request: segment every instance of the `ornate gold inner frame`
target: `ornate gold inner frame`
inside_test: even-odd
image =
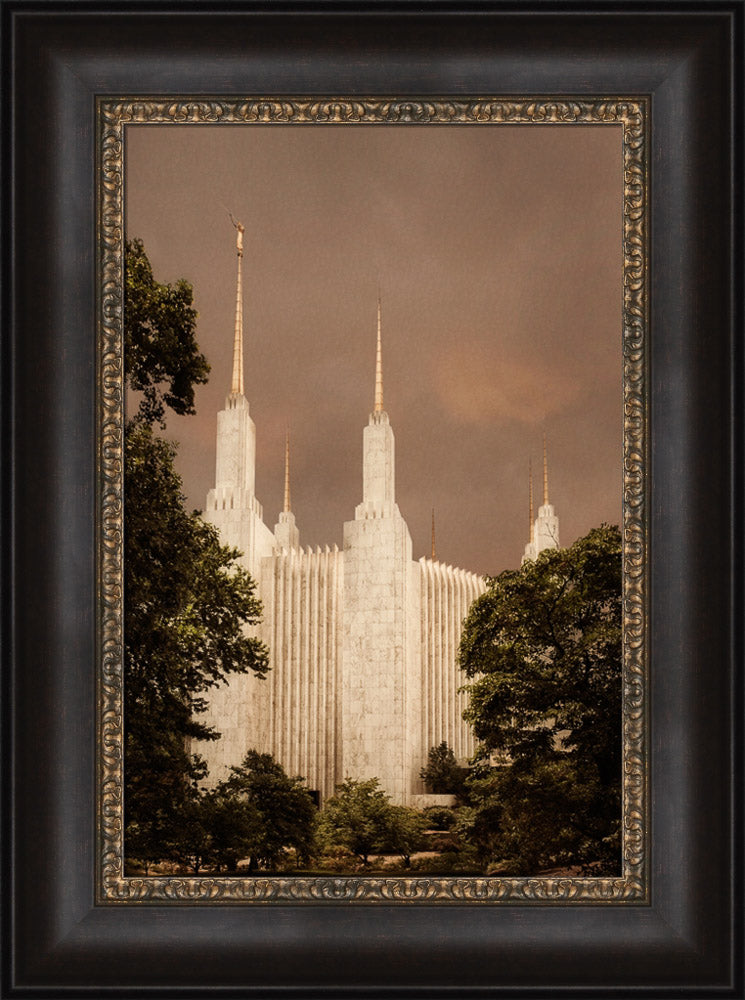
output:
[[[97,103],[98,207],[98,494],[99,652],[98,693],[97,898],[101,903],[276,903],[315,904],[349,902],[369,904],[642,903],[648,902],[647,715],[647,561],[646,516],[647,423],[646,358],[648,338],[648,101],[636,98],[440,98],[436,99],[250,98],[140,98],[99,99]],[[123,330],[122,289],[125,132],[128,124],[147,124],[295,124],[418,125],[430,127],[539,124],[617,126],[622,131],[623,185],[623,347],[624,423],[623,466],[623,856],[621,877],[268,877],[124,876],[123,871],[122,585]]]

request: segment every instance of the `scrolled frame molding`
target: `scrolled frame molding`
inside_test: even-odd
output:
[[[646,721],[648,693],[647,646],[647,396],[648,304],[649,103],[646,98],[606,97],[445,98],[428,99],[267,97],[241,98],[99,98],[96,103],[98,172],[98,423],[99,591],[98,787],[97,810],[98,831],[97,894],[101,903],[372,903],[580,903],[644,903],[649,901],[649,852]],[[623,690],[623,875],[613,878],[503,877],[377,878],[351,877],[127,877],[123,875],[122,612],[123,333],[122,287],[125,130],[128,124],[243,124],[482,125],[578,124],[619,127],[622,139],[623,175],[623,369],[624,373],[623,526],[623,615],[624,637]]]

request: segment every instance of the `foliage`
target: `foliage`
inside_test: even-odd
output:
[[[307,863],[313,851],[316,809],[300,778],[289,778],[270,755],[249,751],[240,767],[231,769],[231,776],[209,792],[194,786],[175,803],[168,825],[161,828],[160,855],[190,868],[195,875],[203,868],[216,871],[235,871],[242,859],[247,858],[249,872],[262,866],[276,868],[289,849],[294,850],[297,858]],[[140,858],[139,844],[127,844],[131,853]]]
[[[338,845],[346,848],[359,858],[366,866],[371,853],[382,851],[386,840],[390,809],[389,798],[379,786],[378,778],[373,778],[363,781],[347,778],[336,790],[335,795],[329,798],[322,812],[319,827],[319,835],[324,843],[331,846]]]
[[[459,831],[473,845],[480,863],[489,865],[489,872],[513,875],[531,875],[547,867],[593,866],[599,861],[607,874],[616,873],[620,862],[620,803],[615,816],[603,811],[607,795],[591,768],[579,766],[566,756],[550,760],[538,760],[531,768],[513,767],[497,768],[473,780],[476,806],[471,812],[470,830],[464,820]]]
[[[212,830],[213,822],[212,797],[193,786],[191,794],[187,795],[176,805],[169,825],[167,838],[164,842],[164,855],[170,859],[178,861],[181,865],[188,866],[196,876],[203,867],[211,865],[213,854],[213,839]]]
[[[230,777],[216,788],[216,799],[222,803],[227,835],[220,844],[222,862],[237,854],[249,858],[249,872],[260,866],[275,868],[288,847],[294,849],[302,863],[307,863],[313,853],[317,810],[302,778],[288,776],[282,767],[271,755],[250,750],[239,767],[232,767]],[[235,809],[233,817],[228,812]]]
[[[426,843],[426,838],[424,834],[427,824],[425,817],[420,811],[403,806],[389,805],[385,823],[386,827],[382,847],[384,852],[398,854],[402,859],[406,868],[410,867],[412,854],[423,849]]]
[[[428,752],[427,765],[420,770],[420,776],[431,793],[436,794],[450,794],[457,795],[462,792],[464,779],[462,770],[458,764],[453,751],[445,741],[436,746],[431,747]]]
[[[194,385],[206,383],[210,368],[195,339],[197,312],[192,306],[193,296],[191,285],[182,279],[174,285],[157,283],[154,279],[150,263],[141,240],[136,239],[125,243],[124,320],[124,355],[126,379],[130,388],[142,392],[138,415],[148,423],[158,422],[163,425],[166,405],[177,414],[194,414]]]
[[[173,466],[174,446],[154,436],[149,425],[136,419],[128,424],[125,435],[124,579],[124,635],[125,799],[130,853],[144,859],[162,856],[163,844],[174,841],[173,825],[183,825],[182,809],[191,810],[195,783],[206,775],[205,765],[188,751],[190,739],[215,739],[220,735],[197,718],[207,708],[206,691],[232,673],[252,671],[262,677],[268,669],[268,652],[260,641],[245,634],[244,627],[258,622],[261,610],[252,578],[234,562],[237,552],[221,545],[215,528],[184,508],[181,481]]]
[[[451,829],[456,821],[456,813],[451,807],[441,806],[430,806],[423,809],[423,814],[427,822],[427,829],[445,831]]]
[[[190,752],[191,739],[215,739],[220,735],[197,718],[206,708],[205,692],[232,673],[251,671],[262,677],[268,669],[268,653],[263,644],[245,634],[245,627],[259,622],[261,609],[251,577],[234,562],[239,553],[220,544],[216,529],[185,509],[181,480],[174,468],[175,446],[154,435],[151,420],[163,417],[165,404],[181,413],[192,412],[194,382],[205,381],[207,365],[198,361],[190,290],[183,281],[166,295],[165,286],[149,289],[152,273],[140,241],[128,244],[126,280],[130,305],[125,309],[126,375],[129,388],[145,388],[145,406],[126,424],[124,440],[124,764],[125,842],[128,856],[147,862],[186,855],[200,857],[205,805],[196,785],[207,774],[204,762]],[[171,388],[163,394],[158,385],[167,381]]]
[[[411,866],[412,873],[420,874],[445,875],[480,875],[484,869],[478,863],[472,850],[468,844],[455,848],[451,847],[433,856],[427,856],[413,859]]]
[[[239,861],[251,855],[252,848],[260,835],[261,818],[253,802],[246,797],[233,794],[222,783],[214,790],[204,794],[209,815],[209,830],[211,838],[210,851],[210,861],[216,871],[236,871]]]
[[[331,873],[336,874],[345,874],[362,869],[362,864],[358,858],[344,847],[339,845],[331,846],[327,844],[319,854],[316,861],[316,871],[321,874]]]
[[[617,527],[602,525],[567,549],[547,550],[515,571],[507,571],[491,581],[489,589],[473,604],[465,623],[460,648],[460,664],[469,678],[470,703],[466,714],[479,740],[480,769],[467,783],[473,811],[465,833],[483,861],[502,862],[511,874],[535,872],[540,866],[603,863],[609,871],[617,870],[620,855],[621,773],[621,541]]]

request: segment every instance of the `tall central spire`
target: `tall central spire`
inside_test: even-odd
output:
[[[534,543],[534,515],[533,492],[532,467],[532,461],[529,459],[529,535],[530,543]]]
[[[381,309],[380,294],[378,291],[377,308],[377,338],[376,361],[376,370],[375,393],[374,412],[378,413],[384,411],[383,390],[382,361],[381,332]]]
[[[286,432],[285,461],[285,475],[284,498],[284,512],[290,512],[291,508],[290,501],[290,443],[289,426]]]
[[[546,445],[546,437],[544,432],[543,439],[543,505],[546,506],[549,504],[548,484],[547,456]]]
[[[245,231],[244,226],[230,215],[236,230],[237,268],[237,278],[236,301],[232,380],[231,385],[231,395],[243,395],[244,391],[243,364],[243,305],[242,282],[243,236]]]
[[[395,446],[393,434],[383,400],[381,312],[380,294],[378,290],[377,317],[377,337],[375,394],[373,411],[369,413],[368,423],[363,432],[363,503],[356,508],[355,518],[384,517],[400,517],[395,501]]]

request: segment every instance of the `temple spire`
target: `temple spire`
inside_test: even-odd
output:
[[[383,390],[382,361],[381,334],[381,309],[380,294],[378,291],[377,308],[377,335],[376,368],[375,393],[374,412],[378,413],[384,411]]]
[[[284,498],[284,512],[290,512],[291,508],[290,501],[290,443],[289,426],[286,432],[285,455],[285,475]]]
[[[526,549],[526,558],[534,558],[546,549],[557,549],[559,545],[559,521],[553,506],[549,503],[547,449],[546,436],[544,432],[543,439],[543,503],[538,509],[537,516],[532,526],[531,541]],[[534,550],[531,555],[528,549]]]
[[[534,541],[534,533],[535,529],[534,522],[533,485],[532,474],[532,460],[529,460],[529,537],[531,545]]]
[[[297,527],[295,516],[291,511],[290,488],[290,433],[289,422],[286,429],[285,446],[285,469],[283,509],[279,513],[278,522],[274,527],[274,537],[277,548],[281,550],[300,549],[299,531]]]
[[[363,431],[363,501],[355,509],[355,519],[401,517],[395,502],[395,443],[388,416],[384,409],[383,399],[380,295],[378,291],[377,322],[377,351],[374,408],[369,414],[369,420]]]
[[[435,534],[435,511],[432,507],[432,515],[431,538],[431,557],[434,562],[436,559]]]
[[[233,366],[231,388],[231,395],[243,395],[244,391],[243,366],[243,304],[242,281],[243,235],[245,231],[244,226],[230,215],[236,231],[237,269],[237,281],[233,359]]]

